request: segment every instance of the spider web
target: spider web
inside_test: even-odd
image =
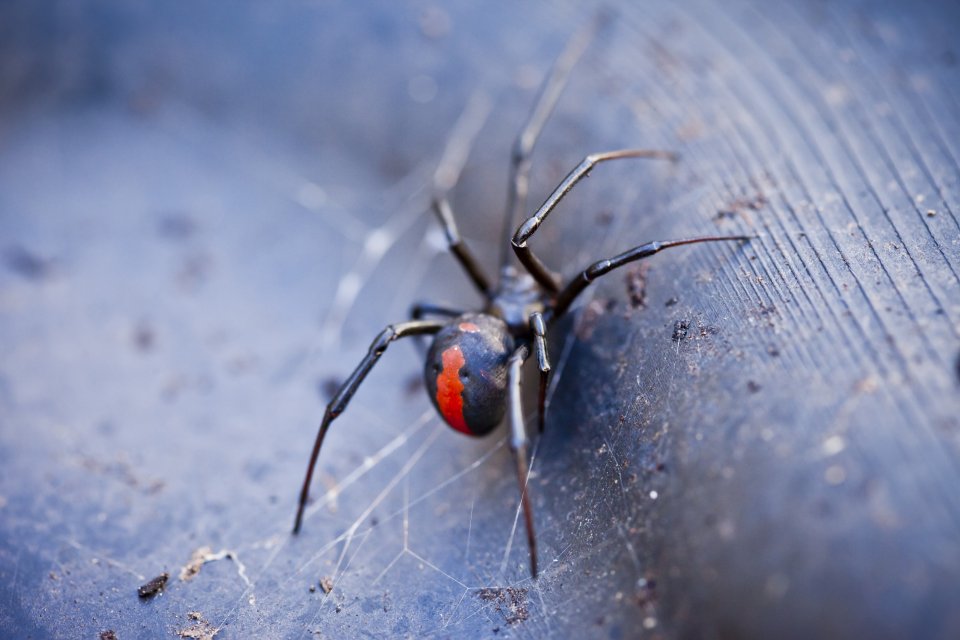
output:
[[[579,426],[558,417],[532,448],[531,479],[540,548],[541,578],[531,581],[510,456],[502,430],[489,439],[466,440],[442,426],[418,387],[421,367],[415,340],[398,341],[386,354],[327,437],[301,535],[292,538],[293,499],[329,388],[349,373],[384,323],[405,319],[410,303],[420,298],[470,307],[478,304],[428,212],[430,194],[466,167],[453,195],[462,232],[492,273],[504,190],[492,166],[506,168],[508,145],[532,95],[527,81],[457,100],[433,148],[387,184],[344,149],[308,149],[273,141],[254,119],[215,123],[189,106],[170,103],[146,117],[121,107],[29,114],[4,150],[2,230],[9,269],[2,276],[3,339],[7,349],[1,389],[5,409],[2,559],[9,568],[5,626],[54,630],[184,630],[196,612],[222,637],[242,637],[256,630],[271,636],[487,635],[502,630],[541,638],[603,623],[636,624],[634,598],[645,569],[636,545],[638,489],[630,485],[627,435],[613,426],[590,435],[572,430],[616,422],[617,406]],[[537,238],[550,264],[563,264],[567,274],[613,251],[629,233],[614,209],[652,187],[633,167],[584,184]],[[621,145],[622,127],[612,137],[577,127],[584,114],[561,109],[537,151],[531,202],[541,198],[586,151]],[[554,368],[550,405],[568,411],[578,392],[568,373],[580,327],[570,320],[550,338]],[[137,585],[164,571],[172,576],[164,593],[147,604],[131,601]],[[574,78],[567,100],[599,88]],[[35,500],[28,487],[46,487]]]

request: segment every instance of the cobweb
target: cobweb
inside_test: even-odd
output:
[[[289,589],[317,593],[312,606],[298,622],[330,635],[328,618],[355,609],[357,598],[364,613],[373,605],[386,614],[420,607],[421,619],[406,613],[395,615],[405,631],[425,635],[504,628],[524,623],[524,634],[549,635],[553,631],[547,603],[540,585],[551,583],[558,564],[564,570],[599,552],[596,548],[569,542],[561,549],[546,547],[540,560],[544,567],[540,582],[529,579],[525,539],[518,535],[520,508],[502,433],[457,452],[462,446],[440,422],[431,408],[404,412],[406,420],[391,420],[392,410],[383,415],[369,398],[395,397],[396,377],[406,385],[418,372],[409,360],[393,369],[406,371],[399,376],[382,373],[387,356],[378,367],[380,386],[371,392],[365,384],[350,408],[331,430],[330,443],[368,417],[378,418],[377,429],[390,437],[354,464],[335,464],[336,472],[329,471],[336,445],[329,445],[320,462],[324,482],[306,511],[303,541],[291,538],[286,522],[270,536],[241,545],[264,552],[261,565],[216,626],[226,629],[234,622],[283,608],[276,597]],[[356,243],[322,318],[319,345],[307,356],[304,367],[315,367],[331,359],[344,360],[344,328],[351,322],[373,276],[380,270],[390,270],[391,251],[413,237],[413,250],[404,251],[402,272],[391,280],[397,297],[388,304],[397,312],[414,291],[435,287],[429,280],[445,260],[457,279],[466,280],[445,255],[444,239],[427,215],[431,194],[453,188],[492,106],[486,93],[476,93],[453,128],[440,158],[420,165],[386,192],[384,200],[396,208],[381,224],[354,229],[356,221],[348,218],[349,227],[335,227],[345,242]],[[551,396],[564,372],[572,341],[557,340]],[[485,503],[491,480],[495,482],[498,504]],[[538,475],[538,447],[532,448],[531,474]],[[280,629],[288,614],[267,615]],[[319,193],[320,187],[307,187],[298,193]]]
[[[3,339],[7,349],[0,390],[8,427],[0,434],[5,463],[2,565],[9,570],[2,626],[57,636],[115,629],[120,637],[174,632],[228,637],[482,636],[631,631],[639,622],[636,599],[646,583],[638,513],[645,498],[632,457],[634,442],[617,418],[622,408],[581,402],[608,379],[581,373],[571,361],[592,362],[582,339],[610,306],[584,295],[584,313],[561,324],[551,339],[553,370],[546,437],[533,439],[530,480],[540,547],[541,578],[531,581],[516,484],[503,430],[485,439],[467,439],[444,427],[422,392],[420,353],[415,339],[393,344],[327,437],[301,535],[291,536],[294,499],[329,390],[348,375],[383,325],[405,319],[412,301],[423,299],[470,308],[480,301],[451,257],[428,209],[433,191],[450,189],[462,232],[492,274],[497,255],[509,145],[536,85],[528,80],[463,99],[432,138],[440,141],[387,183],[350,153],[289,147],[250,121],[218,121],[174,103],[146,116],[126,107],[30,114],[2,152],[0,180],[5,200],[1,219],[8,268],[3,275]],[[625,204],[651,195],[655,168],[610,168],[584,184],[536,239],[548,261],[569,274],[642,234],[626,225]],[[624,127],[614,119],[607,135],[584,124],[585,113],[560,110],[537,150],[530,202],[543,197],[586,152],[621,146]],[[162,572],[171,575],[164,593],[149,601],[136,601],[136,587]],[[587,72],[571,84],[570,95],[599,91]],[[622,298],[623,280],[617,277],[606,288]]]

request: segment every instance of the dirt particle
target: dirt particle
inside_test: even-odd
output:
[[[747,211],[756,211],[764,207],[768,202],[764,194],[758,193],[750,197],[738,198],[729,203],[726,207],[717,211],[715,216],[715,220],[720,221],[726,219],[732,219]]]
[[[687,337],[689,326],[689,320],[677,320],[674,324],[672,336],[672,340],[678,343]]]
[[[760,384],[750,379],[747,383],[747,388],[750,393],[755,393],[759,392],[762,388]]]
[[[334,585],[333,581],[331,577],[323,577],[319,582],[319,587],[323,590],[324,594],[329,594],[333,589]]]
[[[647,294],[646,289],[646,278],[649,268],[649,264],[645,263],[641,263],[627,271],[625,279],[630,307],[634,309],[641,309],[645,307]]]
[[[506,588],[483,588],[477,590],[476,595],[482,600],[494,603],[496,611],[502,616],[508,625],[513,625],[526,620],[530,617],[527,605],[527,589],[521,588],[508,587]]]
[[[664,306],[666,307],[670,307],[675,305],[679,302],[678,298],[674,297],[670,297],[665,303]]]
[[[166,571],[137,588],[139,598],[150,598],[163,591],[169,579],[169,575]]]
[[[721,331],[718,327],[711,325],[699,325],[699,335],[702,339],[712,335],[716,335]]]
[[[107,630],[99,633],[99,640],[117,640],[117,634],[112,630]]]
[[[202,567],[213,553],[212,549],[208,546],[204,546],[194,550],[187,564],[183,566],[178,577],[182,581],[189,581],[199,573]]]
[[[638,581],[638,589],[636,595],[636,604],[641,607],[655,603],[658,598],[656,580],[646,576]]]
[[[191,611],[186,616],[195,623],[177,631],[177,635],[182,638],[186,638],[194,640],[213,640],[220,629],[211,625],[199,611]]]

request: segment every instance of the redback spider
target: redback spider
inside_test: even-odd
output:
[[[566,282],[547,268],[533,252],[527,243],[566,194],[599,163],[624,158],[650,158],[676,160],[674,153],[655,150],[629,149],[590,154],[568,174],[534,214],[525,220],[511,236],[511,224],[523,211],[527,193],[531,152],[572,71],[598,26],[597,22],[573,37],[551,69],[534,106],[513,147],[499,282],[493,285],[458,233],[452,209],[443,191],[434,197],[433,209],[443,229],[451,251],[485,301],[480,311],[466,312],[428,304],[414,305],[410,321],[388,325],[373,341],[368,352],[327,405],[316,439],[300,494],[293,533],[300,530],[314,470],[328,427],[346,408],[357,389],[390,344],[402,337],[432,335],[434,340],[427,353],[424,372],[427,392],[439,413],[450,427],[469,436],[483,436],[495,429],[509,412],[510,446],[514,458],[529,548],[531,576],[537,578],[537,552],[533,513],[527,485],[528,475],[527,439],[521,403],[521,366],[533,352],[539,368],[538,426],[543,433],[546,391],[550,367],[545,334],[591,282],[615,269],[668,248],[701,242],[749,240],[752,236],[706,237],[646,243],[592,264]],[[525,273],[511,265],[507,245],[511,246]],[[424,319],[425,315],[444,319]]]

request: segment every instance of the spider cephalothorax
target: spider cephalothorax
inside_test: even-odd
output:
[[[646,243],[590,265],[566,282],[546,268],[527,243],[564,196],[600,162],[625,158],[654,158],[676,160],[674,153],[652,150],[628,149],[588,155],[555,189],[538,210],[511,233],[511,224],[524,210],[532,148],[555,104],[573,66],[592,35],[595,25],[574,37],[558,59],[524,128],[518,137],[513,152],[508,197],[504,247],[510,247],[525,271],[521,272],[509,263],[511,253],[505,249],[501,256],[500,281],[494,287],[459,235],[452,210],[442,190],[434,200],[434,210],[447,238],[449,248],[485,301],[480,312],[466,312],[428,304],[414,305],[409,321],[388,325],[372,343],[367,354],[328,404],[314,444],[299,500],[293,532],[300,530],[315,465],[329,425],[342,413],[365,377],[392,342],[406,336],[433,335],[424,370],[428,395],[447,424],[459,432],[478,437],[493,431],[509,412],[510,447],[514,455],[530,555],[531,576],[537,577],[537,554],[533,515],[528,492],[527,438],[520,398],[521,365],[532,353],[536,355],[539,372],[538,430],[543,431],[546,393],[550,364],[546,346],[546,332],[590,283],[614,269],[672,247],[701,242],[747,240],[751,236],[709,237]]]

